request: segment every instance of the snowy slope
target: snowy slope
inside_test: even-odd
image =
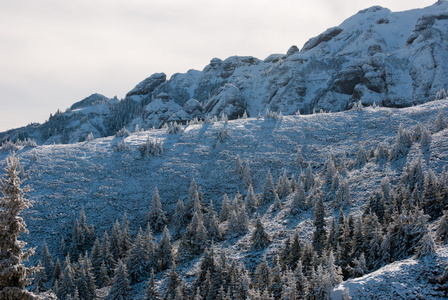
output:
[[[447,115],[448,109],[448,100],[441,100],[413,107],[401,109],[372,107],[341,112],[296,116],[286,116],[279,120],[260,118],[241,119],[225,122],[218,122],[185,126],[183,133],[176,135],[168,134],[166,128],[139,132],[124,138],[110,137],[66,145],[47,145],[19,150],[17,154],[25,168],[28,183],[32,188],[30,198],[35,201],[35,205],[24,213],[30,234],[25,237],[31,246],[40,246],[44,240],[54,252],[58,252],[60,239],[70,234],[73,221],[83,206],[89,222],[95,225],[97,235],[110,228],[115,219],[121,219],[125,211],[130,221],[132,233],[135,234],[139,226],[144,226],[144,216],[148,210],[154,187],[158,187],[164,208],[171,217],[177,199],[187,200],[190,182],[193,176],[204,194],[205,203],[212,201],[218,210],[225,192],[232,198],[238,191],[245,195],[246,189],[239,176],[235,174],[235,161],[238,154],[243,161],[249,162],[256,194],[261,191],[267,171],[271,169],[275,182],[286,168],[288,176],[298,178],[302,168],[294,163],[297,149],[301,148],[305,160],[312,164],[314,173],[319,173],[331,150],[338,159],[344,158],[347,162],[355,158],[360,145],[368,150],[381,142],[392,145],[400,123],[411,130],[419,123],[430,130],[434,130],[434,121],[441,110]],[[405,295],[406,285],[415,286],[410,295],[418,293],[419,275],[415,270],[423,270],[433,265],[442,271],[447,248],[441,248],[435,258],[426,264],[412,258],[403,262],[393,264],[360,279],[350,280],[334,291],[336,299],[340,289],[349,287],[351,294],[365,300],[373,289],[378,289],[389,296],[395,292]],[[351,190],[352,204],[344,210],[358,215],[365,205],[369,195],[387,174],[393,183],[398,180],[406,162],[406,158],[395,161],[379,163],[372,161],[359,168],[351,168],[346,177]],[[302,239],[311,238],[313,211],[306,211],[296,216],[288,214],[289,200],[286,200],[284,209],[278,213],[268,209],[261,215],[267,231],[273,238],[273,242],[266,250],[267,256],[276,253],[288,235],[298,228]],[[444,130],[433,135],[430,148],[421,148],[417,142],[411,149],[407,159],[413,159],[420,152],[425,161],[425,171],[429,168],[440,172],[448,161],[448,131]],[[252,252],[248,243],[253,226],[248,234],[221,242],[220,247],[226,248],[230,257],[236,258],[251,266],[261,260],[261,254]],[[160,156],[142,157],[139,148],[147,139],[163,141],[164,152]],[[217,135],[226,126],[228,130],[228,139],[217,147]],[[191,274],[194,265],[186,264],[180,272],[185,275]],[[123,141],[129,148],[122,152],[114,151],[115,146]],[[4,165],[8,152],[0,152],[0,165]],[[329,217],[339,214],[328,202]],[[430,296],[430,290],[421,293]],[[408,278],[405,284],[401,278]]]

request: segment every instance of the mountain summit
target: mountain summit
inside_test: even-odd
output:
[[[202,71],[192,70],[182,74],[176,73],[168,79],[165,73],[155,73],[138,84],[121,100],[108,98],[95,94],[75,104],[64,113],[59,112],[42,125],[32,125],[0,134],[0,141],[33,138],[39,143],[69,143],[85,140],[91,131],[96,138],[113,135],[124,126],[131,130],[138,124],[140,128],[161,127],[164,123],[177,122],[185,123],[196,118],[226,114],[231,118],[242,116],[246,110],[249,116],[265,115],[266,109],[288,115],[298,113],[309,114],[315,111],[340,111],[347,110],[360,101],[364,105],[376,105],[390,107],[405,107],[433,100],[439,91],[448,87],[448,69],[445,64],[448,59],[448,1],[439,1],[432,6],[400,12],[392,12],[386,8],[375,6],[360,11],[340,24],[307,41],[301,49],[294,45],[284,54],[273,54],[262,60],[248,56],[233,56],[223,60],[214,57]]]

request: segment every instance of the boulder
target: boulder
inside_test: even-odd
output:
[[[243,115],[247,105],[245,100],[240,90],[235,86],[230,84],[226,84],[218,90],[216,94],[208,101],[205,107],[205,113],[211,116],[215,115],[219,116],[223,113],[227,115],[229,119],[237,119],[238,117]]]
[[[164,73],[155,73],[138,84],[129,92],[125,95],[128,97],[135,95],[147,95],[151,93],[160,85],[166,81],[166,74]]]
[[[336,36],[340,34],[343,30],[342,28],[337,27],[333,27],[328,29],[323,33],[321,34],[316,37],[312,38],[306,42],[302,49],[303,52],[311,49],[314,48],[320,44],[320,43],[329,41]]]

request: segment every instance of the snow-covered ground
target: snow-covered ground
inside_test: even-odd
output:
[[[194,178],[204,194],[204,203],[212,201],[218,210],[225,192],[232,198],[239,191],[245,195],[246,188],[235,171],[236,156],[249,163],[256,194],[261,191],[268,169],[276,182],[285,169],[289,177],[298,178],[303,168],[295,163],[297,149],[301,148],[305,160],[311,164],[315,174],[320,170],[331,151],[338,159],[353,160],[361,144],[368,151],[382,141],[391,148],[400,124],[411,131],[418,124],[433,131],[436,117],[442,111],[445,116],[448,111],[448,99],[402,109],[371,107],[335,113],[326,113],[298,116],[286,116],[279,120],[250,118],[231,121],[226,125],[224,121],[186,126],[181,134],[168,134],[166,129],[142,131],[123,138],[115,137],[98,138],[92,141],[65,145],[48,145],[22,149],[17,152],[32,190],[29,195],[35,205],[24,213],[30,234],[23,237],[33,246],[40,246],[45,240],[51,251],[58,252],[60,239],[68,234],[82,206],[87,216],[87,222],[95,225],[95,232],[99,236],[126,212],[134,235],[140,225],[144,228],[144,219],[155,187],[157,187],[165,210],[172,216],[175,204],[179,198],[187,200],[190,181]],[[427,286],[430,278],[441,273],[448,255],[448,248],[439,246],[437,254],[422,261],[412,258],[391,264],[361,278],[350,280],[335,288],[334,298],[339,300],[343,289],[348,288],[354,299],[416,299],[422,295],[427,299],[437,299],[442,295]],[[373,190],[386,175],[396,183],[407,161],[403,159],[379,163],[371,161],[360,167],[351,169],[347,175],[353,203],[344,211],[359,214]],[[269,209],[263,214],[262,219],[267,231],[274,239],[266,251],[268,255],[278,250],[286,236],[298,228],[303,239],[309,238],[312,231],[312,211],[307,211],[296,216],[289,215],[287,202],[282,212],[273,212]],[[430,147],[421,147],[418,142],[413,145],[407,157],[410,161],[420,153],[424,161],[424,169],[443,170],[448,162],[448,129],[431,135]],[[228,251],[229,256],[250,264],[258,262],[264,253],[254,253],[247,244],[253,227],[248,234],[221,242],[220,246]],[[163,142],[164,152],[158,156],[142,157],[139,147],[148,139]],[[228,139],[217,146],[217,136],[226,127],[228,131]],[[115,147],[123,141],[129,148],[123,152],[115,151]],[[0,152],[0,166],[4,166],[8,152]],[[332,208],[328,202],[329,217],[338,215]],[[183,274],[188,274],[192,264],[187,264]]]

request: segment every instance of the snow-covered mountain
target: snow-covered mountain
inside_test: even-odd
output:
[[[69,143],[85,140],[91,131],[96,138],[112,135],[125,126],[132,131],[136,123],[141,128],[159,127],[163,124],[176,121],[184,123],[195,118],[203,118],[224,113],[233,119],[243,115],[245,110],[249,116],[265,115],[267,109],[289,115],[296,113],[309,114],[315,111],[342,111],[350,108],[360,100],[365,106],[375,104],[388,107],[405,107],[433,100],[437,92],[448,87],[448,29],[448,1],[439,1],[430,7],[400,12],[396,12],[377,6],[362,10],[338,26],[330,28],[318,36],[310,39],[301,49],[293,45],[285,54],[273,54],[263,60],[252,57],[233,56],[223,60],[214,57],[202,71],[191,70],[183,74],[174,74],[169,80],[164,73],[155,73],[135,86],[122,100],[108,98],[95,94],[75,104],[65,112],[58,112],[42,125],[35,124],[0,134],[0,141],[32,138],[40,144]]]

